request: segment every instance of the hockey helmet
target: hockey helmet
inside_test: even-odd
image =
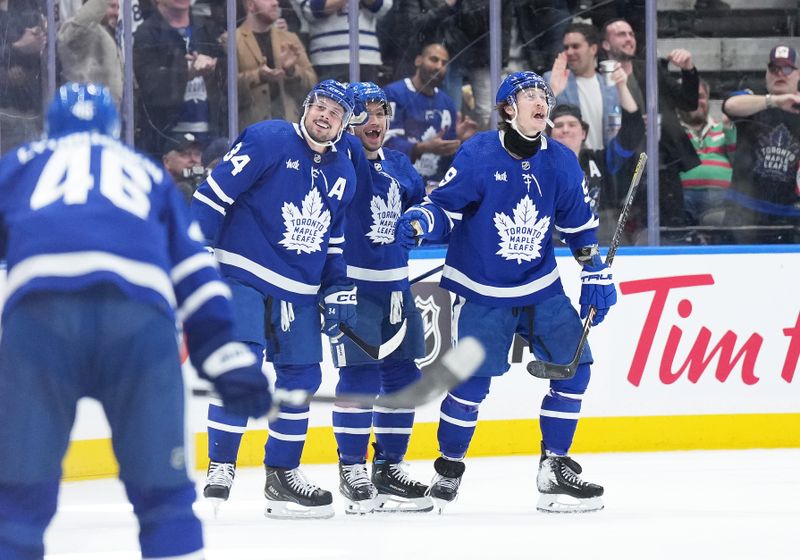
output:
[[[311,89],[304,102],[303,106],[305,108],[320,96],[331,99],[340,105],[343,109],[342,124],[343,128],[347,126],[353,114],[354,106],[353,92],[342,83],[332,79],[327,79],[318,83]]]
[[[498,89],[496,97],[496,104],[499,105],[505,102],[511,105],[516,105],[516,94],[521,91],[527,89],[540,89],[545,93],[549,110],[555,106],[555,97],[549,85],[546,80],[537,74],[531,71],[519,71],[509,75],[503,80]]]
[[[350,122],[351,125],[360,125],[365,123],[368,119],[367,105],[370,103],[379,103],[383,105],[387,118],[392,116],[391,106],[385,93],[379,86],[372,82],[354,82],[349,84],[348,88],[352,91],[354,99],[354,107],[353,116]]]
[[[45,127],[47,136],[61,136],[76,132],[87,132],[92,131],[118,138],[120,134],[120,120],[118,112],[110,92],[105,86],[93,83],[77,83],[71,82],[63,85],[58,89],[47,110]]]

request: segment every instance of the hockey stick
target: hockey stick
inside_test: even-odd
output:
[[[576,373],[583,350],[587,341],[589,332],[596,313],[596,307],[590,307],[583,325],[582,333],[578,343],[576,351],[570,363],[566,364],[560,364],[537,360],[529,362],[526,367],[528,372],[533,376],[541,379],[562,380],[571,379]],[[605,264],[610,267],[621,239],[623,232],[647,159],[647,155],[643,152],[638,160],[625,201],[620,214],[613,237],[608,249]]]
[[[412,285],[433,275],[443,270],[445,265],[442,264],[410,280],[408,283]]]
[[[303,407],[313,402],[320,403],[336,403],[344,406],[351,405],[367,407],[378,406],[389,408],[413,408],[428,402],[437,396],[468,379],[480,366],[483,362],[485,354],[483,347],[477,340],[471,337],[466,337],[459,341],[458,346],[448,351],[439,362],[432,364],[420,379],[400,390],[379,396],[367,394],[313,395],[301,390],[276,390],[273,396],[273,409],[276,410],[282,403],[294,407]],[[196,388],[192,390],[193,396],[216,396],[212,389]]]
[[[338,323],[339,330],[358,347],[374,360],[382,360],[396,350],[402,342],[405,336],[407,328],[407,320],[403,319],[398,331],[387,341],[377,346],[369,344],[347,325],[344,323]],[[324,306],[320,305],[320,311],[324,314]]]

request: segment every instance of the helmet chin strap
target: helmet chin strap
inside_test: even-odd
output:
[[[533,137],[528,136],[521,131],[517,124],[518,114],[517,106],[515,100],[510,103],[514,111],[514,116],[510,119],[506,119],[506,121],[511,127],[515,131],[525,140],[531,142],[536,140],[541,134],[541,132],[536,133]],[[551,127],[555,126],[549,118],[549,109],[548,114],[545,118],[545,122]]]
[[[330,147],[340,140],[345,128],[344,121],[341,125],[335,139],[324,142],[319,142],[312,138],[310,134],[307,130],[304,123],[307,113],[307,106],[306,106],[300,120],[300,127],[303,134],[307,141],[317,146],[324,148]]]

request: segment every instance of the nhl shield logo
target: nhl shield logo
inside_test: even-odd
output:
[[[320,163],[321,161],[321,155],[319,154],[314,154],[313,159],[315,163]]]
[[[522,165],[522,169],[527,171],[528,170],[530,169],[530,164],[528,161],[524,161],[520,164]]]
[[[435,301],[433,293],[423,300],[419,295],[415,295],[415,304],[421,314],[425,344],[425,356],[417,361],[418,366],[422,368],[434,362],[437,358],[441,349],[441,333],[439,327],[439,319],[441,308]]]

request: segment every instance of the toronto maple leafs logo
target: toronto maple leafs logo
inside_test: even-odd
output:
[[[508,260],[516,260],[519,265],[524,261],[531,261],[541,257],[541,244],[550,226],[550,216],[545,216],[538,220],[539,212],[531,199],[526,195],[515,207],[513,213],[513,219],[502,212],[495,213],[494,222],[500,237],[499,250],[495,253]]]
[[[292,202],[284,202],[282,209],[282,215],[286,229],[279,244],[283,246],[290,251],[295,251],[299,254],[320,251],[324,236],[330,225],[330,212],[324,207],[322,198],[317,188],[313,187],[303,199],[300,210]]]
[[[373,243],[380,244],[388,244],[394,241],[396,222],[401,213],[402,205],[399,182],[386,173],[380,173],[390,179],[390,186],[385,200],[379,196],[373,196],[371,202],[370,207],[372,214],[373,223],[369,231],[366,235]]]

